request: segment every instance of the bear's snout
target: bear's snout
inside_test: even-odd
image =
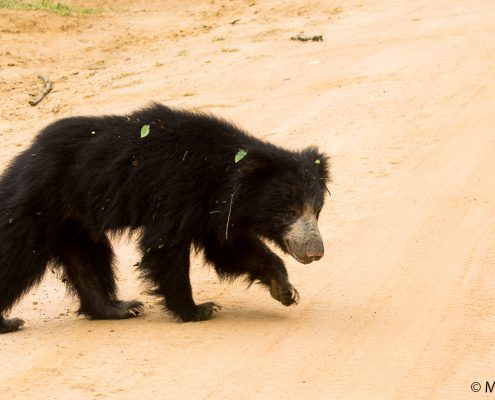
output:
[[[320,260],[324,254],[324,245],[317,225],[317,221],[315,215],[305,215],[298,219],[289,229],[285,237],[285,242],[287,247],[287,251],[299,262],[305,264]]]

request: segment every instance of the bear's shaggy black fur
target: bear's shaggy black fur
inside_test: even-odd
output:
[[[218,305],[212,303],[194,304],[189,276],[189,259],[191,247],[203,250],[207,261],[212,264],[220,276],[231,278],[244,274],[252,281],[258,281],[267,286],[273,297],[288,306],[297,300],[297,291],[290,285],[284,263],[259,238],[265,238],[275,242],[282,250],[291,252],[284,235],[308,204],[317,216],[323,204],[326,181],[329,177],[327,157],[313,148],[292,152],[254,138],[228,122],[205,114],[174,110],[158,104],[126,116],[76,117],[59,120],[41,131],[30,147],[13,160],[0,179],[0,333],[16,330],[24,323],[19,319],[7,319],[3,316],[32,286],[40,281],[49,263],[62,267],[70,289],[80,298],[80,312],[93,319],[127,318],[137,315],[142,309],[142,302],[118,300],[114,278],[113,253],[107,233],[122,233],[127,228],[141,232],[139,242],[143,256],[140,265],[143,277],[152,284],[155,293],[163,297],[167,309],[183,322],[209,319]],[[234,162],[240,148],[248,153],[242,160]],[[149,134],[142,138],[140,134],[143,125],[150,125]],[[323,247],[317,255],[309,255],[307,260],[320,259]]]

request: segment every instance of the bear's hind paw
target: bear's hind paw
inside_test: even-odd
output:
[[[21,319],[17,318],[9,319],[5,319],[0,316],[0,334],[5,333],[17,331],[24,325],[24,321]]]

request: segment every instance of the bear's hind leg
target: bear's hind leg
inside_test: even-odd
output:
[[[55,256],[56,262],[64,267],[66,279],[70,289],[76,293],[80,300],[80,306],[79,313],[83,314],[92,319],[123,319],[137,316],[142,311],[143,305],[140,301],[122,301],[117,299],[116,292],[116,286],[113,268],[113,252],[108,238],[103,234],[98,236],[92,235],[88,229],[78,222],[73,220],[68,220],[63,224]]]
[[[24,321],[18,318],[8,319],[4,317],[4,313],[12,307],[29,289],[40,281],[46,269],[48,259],[45,253],[45,249],[41,247],[40,242],[32,243],[23,243],[19,245],[20,239],[15,241],[15,235],[4,240],[0,247],[1,254],[4,254],[0,268],[0,334],[19,330],[24,325]],[[23,249],[37,246],[35,250],[30,254],[27,257]],[[11,247],[8,245],[17,242]],[[24,240],[30,236],[25,235]]]

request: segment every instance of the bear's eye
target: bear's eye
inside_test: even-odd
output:
[[[295,209],[289,209],[287,212],[288,217],[293,218],[297,216],[298,215],[298,211]]]

